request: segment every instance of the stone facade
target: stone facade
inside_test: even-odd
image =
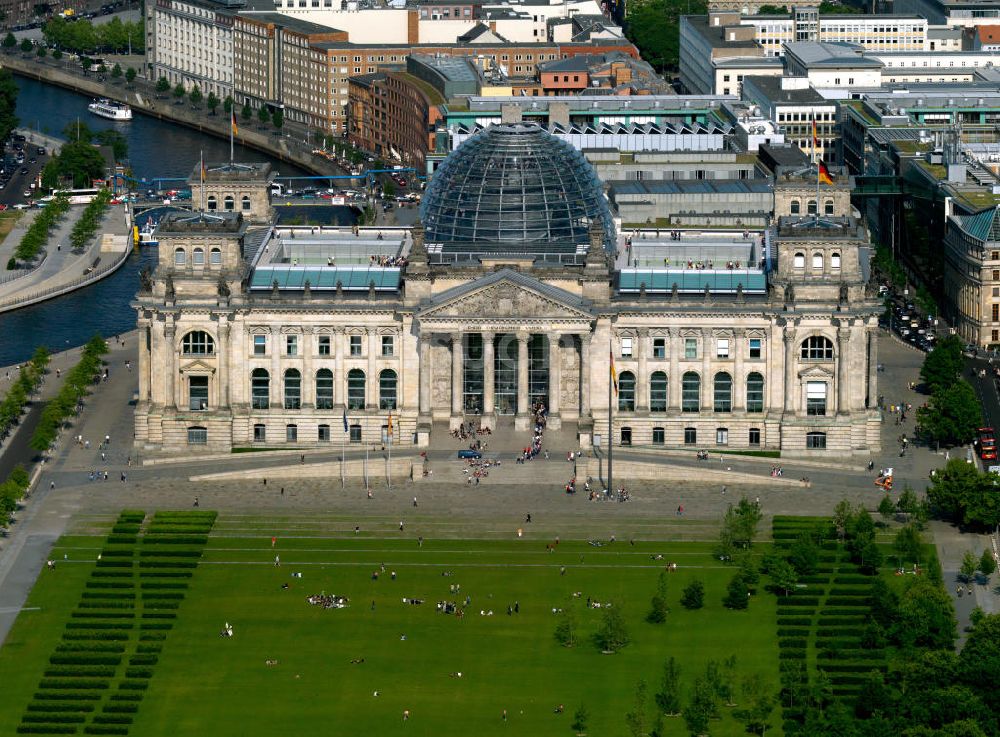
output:
[[[187,181],[192,191],[192,203],[207,212],[239,212],[248,223],[259,224],[268,223],[273,219],[274,213],[270,201],[270,188],[275,176],[268,163],[229,163],[205,165],[204,173],[198,165]]]

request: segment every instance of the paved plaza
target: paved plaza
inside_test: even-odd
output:
[[[588,501],[586,493],[567,495],[564,489],[575,468],[565,457],[576,445],[572,432],[550,433],[544,444],[551,454],[523,465],[514,463],[515,450],[528,442],[510,428],[483,439],[490,444],[487,455],[501,457],[502,463],[477,485],[468,485],[456,451],[469,443],[438,431],[426,455],[430,476],[412,480],[395,478],[390,490],[380,469],[384,465],[382,448],[369,449],[370,498],[360,478],[348,478],[344,487],[338,475],[329,473],[329,464],[339,458],[339,444],[323,452],[238,454],[212,460],[148,463],[132,447],[132,400],[137,389],[135,375],[124,367],[127,360],[135,364],[135,334],[128,334],[123,347],[111,341],[110,380],[97,386],[77,426],[68,431],[40,476],[33,493],[0,548],[0,640],[4,637],[54,542],[67,528],[85,530],[90,520],[105,520],[126,506],[145,510],[190,508],[197,497],[201,507],[229,514],[266,514],[295,526],[299,534],[348,535],[376,533],[414,537],[514,537],[518,534],[538,540],[587,538],[713,540],[724,509],[743,495],[760,500],[765,516],[827,514],[844,497],[874,510],[881,497],[863,460],[819,463],[711,454],[708,461],[698,461],[690,454],[615,449],[615,487],[625,485],[632,499],[626,503]],[[883,432],[883,453],[871,459],[877,468],[894,467],[899,491],[907,483],[922,492],[931,469],[943,463],[946,456],[925,448],[911,448],[905,457],[898,457],[898,435],[913,432],[913,412],[901,427],[887,420]],[[921,403],[924,397],[906,388],[918,375],[922,354],[885,335],[879,350],[887,370],[879,376],[885,404]],[[961,535],[947,524],[932,525],[948,581],[952,581],[964,551],[990,545],[988,536]],[[661,480],[631,481],[626,472],[632,460],[663,465]],[[252,480],[212,482],[188,480],[194,475],[255,468]],[[318,478],[281,478],[278,467],[320,465],[325,469]],[[984,587],[977,587],[976,602],[986,610],[998,610],[996,595]],[[956,602],[960,615],[968,616],[973,600],[967,596]],[[782,467],[783,483],[771,483],[770,472],[775,463]],[[58,382],[50,375],[42,398],[55,393]],[[415,450],[395,449],[396,457],[409,456],[420,462]],[[52,367],[72,366],[72,359],[59,355]],[[79,433],[89,444],[89,449],[71,440]],[[107,450],[98,448],[105,436],[112,438]],[[348,457],[358,458],[365,453],[354,447]],[[96,471],[101,480],[89,480]]]

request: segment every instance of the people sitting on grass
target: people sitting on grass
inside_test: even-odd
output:
[[[226,622],[223,629],[220,633],[220,636],[229,638],[233,637],[233,628],[230,623]]]
[[[348,606],[349,598],[335,595],[328,595],[324,594],[312,595],[306,599],[309,604],[321,607],[325,609],[332,609],[330,608],[342,609]]]

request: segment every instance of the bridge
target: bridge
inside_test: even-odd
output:
[[[910,180],[894,175],[859,175],[851,178],[852,186],[851,197],[894,197],[907,195],[925,199],[934,199],[934,189],[927,184]]]

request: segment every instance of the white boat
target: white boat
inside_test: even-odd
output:
[[[139,244],[149,246],[158,245],[158,240],[155,235],[155,231],[158,223],[150,219],[139,232]]]
[[[116,121],[130,121],[132,118],[132,111],[128,105],[105,99],[98,99],[88,105],[88,110],[97,116]]]

